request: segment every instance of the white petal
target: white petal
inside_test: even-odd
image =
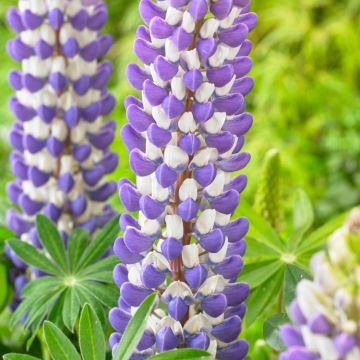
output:
[[[212,295],[214,294],[223,292],[225,287],[227,283],[223,276],[219,275],[214,275],[206,280],[200,288],[199,287],[198,293],[201,294],[205,296]]]
[[[220,24],[219,20],[218,20],[214,18],[209,18],[211,19],[207,19],[202,26],[200,32],[201,37],[204,39],[210,38],[214,37],[215,32],[218,30]]]
[[[166,200],[169,198],[170,194],[170,189],[168,188],[163,188],[158,182],[156,178],[156,174],[152,174],[152,187],[151,192],[152,198],[161,202],[167,201]]]
[[[236,7],[234,6],[231,11],[229,15],[224,19],[220,22],[220,24],[221,28],[226,29],[232,26],[235,20],[239,15],[241,11],[241,9],[240,7]]]
[[[152,115],[155,121],[158,126],[164,129],[169,129],[171,122],[169,118],[167,117],[160,104],[160,106],[158,106],[152,107]]]
[[[140,286],[142,285],[141,274],[141,266],[142,265],[138,264],[127,265],[128,272],[128,276],[129,282],[130,282],[136,285]]]
[[[179,61],[180,55],[180,53],[176,47],[172,39],[168,38],[165,42],[165,55],[167,59],[173,62],[175,62]]]
[[[201,213],[196,222],[195,229],[201,234],[206,234],[210,232],[213,228],[215,223],[216,211],[217,210],[211,209],[206,209]]]
[[[163,155],[161,149],[153,144],[149,141],[146,141],[146,153],[147,157],[151,160],[157,160],[161,158],[162,158]]]
[[[210,196],[214,197],[218,196],[223,193],[224,189],[225,181],[225,175],[223,171],[219,170],[218,170],[215,178],[211,184],[205,188],[205,190]]]
[[[192,112],[187,112],[183,113],[178,122],[178,126],[181,131],[185,133],[187,133],[191,132],[191,133],[195,132],[197,128],[197,124],[194,119]]]
[[[60,119],[57,118],[52,122],[51,127],[51,131],[53,136],[57,139],[61,141],[64,141],[66,138],[68,133],[68,129],[64,121]]]
[[[191,244],[183,247],[182,254],[182,258],[184,266],[188,268],[192,268],[199,264],[199,250],[197,245],[195,244]]]
[[[216,212],[216,217],[215,221],[216,225],[220,226],[224,226],[230,223],[231,217],[231,215],[223,214],[219,212]]]
[[[205,82],[201,84],[201,85],[197,90],[195,94],[195,97],[198,102],[203,103],[207,102],[210,99],[214,92],[215,88],[214,84],[207,82]]]
[[[186,199],[190,198],[196,201],[197,199],[197,184],[195,180],[193,179],[185,179],[181,186],[179,190],[179,197],[181,201],[185,201]]]
[[[226,118],[226,113],[215,112],[213,116],[207,121],[203,124],[204,129],[210,134],[217,134],[222,128],[225,122]]]
[[[209,59],[209,64],[213,67],[218,67],[222,65],[227,58],[229,52],[228,48],[220,44],[217,48],[215,53]]]
[[[146,218],[142,212],[139,212],[139,223],[141,227],[141,232],[145,233],[143,234],[152,235],[159,234],[161,230],[161,228],[159,223],[157,220],[153,220]]]
[[[236,78],[235,74],[232,79],[225,85],[222,87],[217,87],[216,90],[216,94],[219,96],[224,96],[229,94],[233,86],[236,79]]]
[[[188,154],[179,147],[174,145],[167,145],[164,152],[164,162],[170,167],[174,169],[175,169],[181,166],[185,166],[188,162]]]
[[[185,98],[186,92],[186,88],[183,81],[181,77],[174,77],[171,81],[171,87],[173,95],[175,95],[177,99],[182,100]]]
[[[228,238],[226,236],[224,244],[222,248],[219,252],[215,253],[209,253],[209,258],[212,263],[219,263],[223,261],[226,257],[227,252],[229,243],[228,240]]]
[[[176,239],[182,239],[184,234],[183,223],[182,218],[178,215],[168,215],[165,217],[166,227],[166,233],[167,237],[172,237]]]
[[[63,73],[61,74],[66,74],[66,67],[65,58],[61,56],[58,56],[54,58],[52,67],[52,71],[53,73],[58,72]]]
[[[200,61],[196,48],[192,50],[186,51],[182,53],[182,57],[185,62],[187,63],[189,70],[195,69],[199,69],[201,64]]]
[[[206,316],[202,313],[199,313],[188,320],[184,326],[184,331],[189,333],[191,334],[195,334],[203,330],[207,330],[211,331],[212,327],[210,322]]]
[[[194,19],[188,11],[185,11],[183,15],[182,26],[183,29],[188,33],[192,33],[195,29],[195,21]]]
[[[198,167],[202,167],[207,165],[210,162],[214,162],[218,157],[218,151],[214,148],[207,148],[199,151],[197,153],[194,157],[190,164],[192,164]]]
[[[165,21],[170,25],[175,25],[179,23],[182,19],[183,15],[183,12],[173,7],[170,7],[167,9]]]
[[[170,284],[162,295],[163,298],[172,297],[179,297],[183,299],[193,296],[192,292],[190,288],[186,283],[179,281],[175,281]]]
[[[148,253],[146,257],[144,259],[142,263],[144,265],[153,264],[156,268],[160,270],[160,271],[171,270],[171,267],[169,262],[165,257],[165,256],[160,253],[153,251],[149,253]]]
[[[149,195],[151,194],[152,186],[152,180],[151,176],[144,176],[146,177],[137,176],[136,181],[137,188],[139,192],[143,195]]]

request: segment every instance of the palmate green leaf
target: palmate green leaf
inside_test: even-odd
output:
[[[104,307],[100,301],[88,291],[85,291],[83,287],[77,287],[77,292],[79,297],[82,304],[89,303],[93,309],[96,313],[103,327],[104,328],[105,328],[107,319],[107,314],[104,309]]]
[[[29,355],[21,354],[10,353],[3,356],[3,359],[6,360],[40,360],[40,359]]]
[[[44,294],[44,291],[48,293],[59,288],[63,286],[63,281],[57,278],[49,276],[45,276],[28,283],[25,287],[22,293],[22,296],[26,298],[26,297],[30,297],[34,295],[39,297],[39,294]]]
[[[309,279],[310,275],[303,269],[301,269],[297,266],[293,265],[287,265],[285,269],[284,280],[284,302],[286,307],[290,306],[295,297],[296,289],[297,284],[303,279]]]
[[[89,242],[89,233],[83,229],[77,228],[71,233],[69,237],[68,248],[68,255],[69,259],[70,269],[72,272],[76,267],[76,266],[83,254]]]
[[[314,213],[312,205],[307,195],[303,190],[299,189],[296,193],[294,202],[293,211],[293,234],[289,241],[289,248],[293,250],[297,248],[298,244],[300,243],[303,238],[305,234],[311,227],[314,221]]]
[[[156,292],[147,297],[138,309],[135,314],[131,319],[125,330],[120,343],[115,354],[114,360],[128,360],[131,356],[139,342],[142,336],[146,326],[147,320],[149,316],[153,309],[154,305],[156,301]]]
[[[81,314],[79,328],[79,342],[81,351],[82,359],[85,360],[105,360],[106,349],[106,345],[101,324],[96,314],[89,304],[85,304]]]
[[[268,318],[265,322],[263,328],[264,339],[265,339],[269,346],[278,352],[286,351],[286,347],[281,340],[280,331],[281,326],[289,322],[290,320],[286,314],[277,314]]]
[[[66,291],[64,297],[64,301],[62,311],[62,318],[65,326],[72,332],[73,332],[75,325],[81,306],[80,300],[75,287],[69,287]]]
[[[40,241],[49,254],[52,258],[59,266],[63,271],[67,271],[67,260],[64,243],[59,232],[58,231],[56,226],[45,216],[40,214],[36,218],[36,226]]]
[[[118,289],[114,287],[106,286],[96,283],[92,281],[80,281],[78,287],[82,287],[82,290],[90,296],[94,296],[98,301],[107,307],[110,308],[114,307],[116,304],[118,296]]]
[[[114,241],[119,231],[119,224],[118,226],[119,217],[117,216],[106,225],[91,242],[87,247],[77,265],[76,269],[82,268],[90,264],[103,255],[108,249]]]
[[[110,256],[108,257],[88,266],[77,273],[80,278],[84,277],[85,278],[91,278],[101,272],[111,271],[112,272],[114,268],[118,263],[119,261],[117,257],[115,256]]]
[[[249,327],[268,307],[269,307],[278,299],[278,295],[280,290],[283,283],[283,268],[277,274],[257,288],[252,290],[249,297],[247,301],[248,307],[246,317],[246,321]]]
[[[337,229],[343,225],[346,220],[348,216],[348,211],[336,217],[325,224],[313,232],[301,242],[297,250],[298,257],[306,253],[310,252],[314,252],[324,245],[329,236]]]
[[[266,245],[273,250],[281,253],[284,249],[284,244],[274,229],[268,224],[266,220],[259,215],[247,204],[244,201],[241,205],[239,210],[241,215],[246,217],[251,225],[249,231],[248,236],[257,240],[258,242]]]
[[[62,272],[57,265],[56,265],[39,251],[29,244],[28,244],[23,241],[15,239],[10,239],[12,240],[8,240],[8,243],[11,248],[16,254],[19,258],[29,265],[34,267],[45,272],[56,275],[62,275]]]
[[[280,270],[283,265],[283,263],[277,259],[261,261],[255,263],[245,264],[244,268],[240,276],[240,280],[248,283],[251,289],[254,289],[259,286],[265,282]]]
[[[65,336],[61,330],[53,324],[47,321],[44,324],[44,335],[47,346],[51,355],[54,360],[82,360],[76,349],[69,339]]]
[[[179,349],[166,352],[160,353],[149,358],[149,360],[180,360],[178,359],[185,360],[205,360],[210,358],[210,354],[207,352],[203,350],[196,349],[192,349],[188,348],[189,349]]]

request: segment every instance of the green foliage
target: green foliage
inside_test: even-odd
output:
[[[25,316],[24,326],[32,331],[33,335],[30,341],[36,336],[38,330],[45,319],[49,319],[61,327],[65,326],[69,331],[73,331],[83,303],[90,303],[104,324],[107,316],[105,311],[116,304],[118,290],[113,286],[109,286],[112,282],[112,271],[117,261],[116,257],[101,258],[114,241],[118,230],[118,217],[112,220],[90,241],[88,233],[78,228],[69,238],[68,246],[66,249],[58,231],[51,221],[42,215],[38,215],[36,220],[37,230],[46,255],[32,246],[20,240],[9,240],[8,243],[14,252],[26,263],[46,273],[43,277],[35,279],[24,288],[22,302],[13,315],[11,321],[11,325],[16,325]],[[83,322],[89,321],[89,314],[87,309],[83,314]]]
[[[285,314],[278,314],[270,317],[265,321],[263,331],[265,339],[270,346],[277,351],[280,352],[284,351],[286,348],[282,342],[280,335],[280,327],[290,321],[288,316]]]
[[[262,173],[256,190],[254,209],[269,222],[272,227],[278,230],[281,229],[283,215],[282,210],[283,208],[281,202],[282,202],[280,178],[280,155],[278,150],[274,149],[268,151],[265,157]]]
[[[157,296],[155,292],[145,299],[143,303],[132,318],[127,326],[120,343],[116,351],[115,358],[114,360],[128,360],[131,356],[139,342],[145,329],[148,318],[153,309],[154,305],[157,300]]]

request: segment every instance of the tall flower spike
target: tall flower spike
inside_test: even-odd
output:
[[[119,182],[120,197],[126,210],[139,213],[138,219],[123,213],[120,223],[123,234],[115,243],[114,250],[122,263],[113,273],[121,292],[118,307],[110,312],[110,320],[116,332],[112,338],[111,344],[114,352],[132,313],[149,294],[155,291],[166,308],[165,313],[162,306],[150,317],[146,332],[132,359],[145,358],[152,354],[180,347],[193,347],[208,350],[219,360],[244,359],[248,350],[247,342],[238,339],[245,310],[245,301],[249,290],[246,284],[235,282],[242,268],[245,248],[244,237],[248,229],[248,221],[244,218],[231,220],[246,184],[246,178],[243,174],[232,178],[232,173],[243,169],[250,160],[249,154],[242,152],[245,134],[252,125],[252,115],[244,112],[245,104],[244,96],[253,88],[253,81],[247,75],[253,65],[248,56],[252,45],[246,38],[257,22],[256,15],[248,12],[249,1],[243,0],[140,0],[140,13],[147,26],[139,26],[134,46],[135,53],[143,63],[143,67],[133,64],[128,67],[127,76],[132,86],[142,92],[142,101],[130,96],[125,102],[129,123],[122,129],[122,136],[130,153],[130,164],[137,177],[136,185],[125,179]]]
[[[8,43],[8,53],[21,64],[21,71],[11,71],[9,81],[17,95],[10,100],[10,107],[17,119],[10,133],[10,141],[14,149],[10,161],[16,180],[8,185],[8,195],[12,202],[21,209],[21,213],[11,209],[7,218],[9,227],[23,240],[40,246],[34,227],[35,214],[43,213],[56,223],[65,238],[72,228],[81,227],[92,232],[103,225],[114,216],[114,210],[105,202],[116,190],[116,184],[105,180],[106,175],[114,171],[118,162],[118,156],[111,152],[109,147],[113,140],[116,126],[114,121],[103,122],[103,118],[111,113],[115,104],[114,98],[107,91],[107,84],[112,72],[112,66],[108,61],[98,62],[111,47],[111,37],[99,34],[107,18],[107,10],[103,1],[59,0],[20,0],[18,8],[11,8],[8,13],[8,22],[17,33],[16,38]],[[8,254],[21,270],[26,266],[8,249]]]
[[[304,280],[297,285],[296,298],[291,307],[291,316],[293,324],[284,325],[281,330],[282,338],[288,350],[281,355],[280,360],[316,360],[320,359],[333,360],[351,360],[360,359],[360,337],[359,333],[360,323],[360,312],[359,308],[360,298],[360,282],[359,278],[360,268],[360,210],[353,211],[347,223],[330,237],[327,250],[316,254],[311,261],[311,265],[314,281]]]

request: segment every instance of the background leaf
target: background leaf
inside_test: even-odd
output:
[[[38,358],[36,358],[32,356],[23,354],[17,354],[12,353],[4,355],[3,359],[6,360],[41,360]]]
[[[294,265],[288,265],[285,269],[285,279],[284,298],[284,302],[286,307],[290,306],[295,297],[296,289],[297,284],[302,280],[305,279],[309,279],[310,277],[308,273],[304,270]]]

